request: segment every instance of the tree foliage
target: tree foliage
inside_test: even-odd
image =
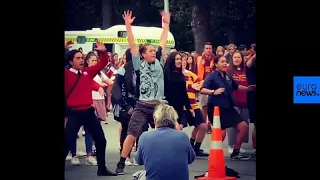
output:
[[[216,0],[204,1],[199,1],[205,4],[209,11],[209,30],[210,34],[208,40],[212,42],[215,46],[220,45],[224,45],[230,43],[245,44],[249,44],[255,41],[255,1],[251,0]],[[112,3],[112,14],[110,14],[113,25],[120,24],[124,24],[121,15],[124,11],[129,9],[132,10],[136,18],[135,25],[152,26],[161,26],[160,11],[164,7],[163,0],[138,0],[134,1],[126,0],[110,0]],[[66,0],[66,30],[84,30],[102,26],[102,6],[103,0]],[[183,50],[194,50],[194,34],[192,31],[192,0],[169,0],[169,8],[172,15],[172,21],[170,29],[174,36],[176,41],[176,48]]]

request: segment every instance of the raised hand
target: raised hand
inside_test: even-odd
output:
[[[170,23],[170,21],[171,13],[163,11],[161,11],[160,15],[161,13],[163,23],[171,24]]]
[[[106,48],[104,44],[98,41],[96,43],[96,48],[94,49],[102,52],[106,51]]]
[[[66,42],[65,47],[66,49],[70,49],[74,43],[70,40],[71,41]]]
[[[131,25],[134,21],[135,17],[132,17],[132,11],[128,10],[126,12],[125,10],[122,16],[124,20],[126,25]]]

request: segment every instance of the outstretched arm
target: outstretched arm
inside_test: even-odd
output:
[[[133,57],[134,56],[138,56],[139,54],[139,52],[135,42],[132,30],[132,24],[135,18],[136,17],[132,17],[132,11],[128,11],[130,10],[127,11],[126,10],[122,16],[125,22],[126,30],[127,31],[127,35],[129,46]]]
[[[132,24],[135,18],[136,17],[132,17],[132,11],[128,11],[130,10],[127,11],[126,10],[122,16],[125,22],[125,23],[127,34],[128,41],[132,56],[132,61],[134,69],[135,70],[139,70],[141,61],[140,58],[139,52],[135,42],[132,30]]]
[[[163,24],[163,31],[161,35],[160,40],[159,46],[163,48],[164,50],[167,42],[169,29],[170,19],[170,13],[168,12],[163,11],[161,12]]]
[[[105,45],[102,43],[97,41],[96,43],[97,47],[98,48],[94,48],[100,52],[100,61],[95,65],[87,68],[88,75],[93,79],[102,69],[104,69],[108,62],[109,58],[109,57],[106,51]]]

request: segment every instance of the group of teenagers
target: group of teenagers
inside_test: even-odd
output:
[[[166,44],[168,36],[170,20],[170,13],[162,12],[163,30],[158,49],[151,44],[143,44],[138,47],[135,41],[131,25],[135,21],[131,11],[125,11],[123,17],[127,32],[129,47],[125,53],[126,63],[117,69],[114,80],[105,77],[101,72],[108,64],[110,58],[103,43],[97,42],[95,50],[97,53],[93,59],[87,56],[85,61],[80,50],[69,51],[66,57],[69,66],[65,70],[65,97],[66,101],[65,138],[65,158],[72,148],[77,136],[80,126],[84,127],[95,143],[98,169],[97,176],[114,176],[123,174],[127,159],[130,155],[131,151],[139,136],[150,127],[155,128],[153,113],[156,107],[162,103],[167,103],[175,109],[179,117],[176,129],[180,130],[189,125],[194,127],[190,138],[190,142],[197,156],[209,156],[200,147],[208,128],[205,117],[209,116],[209,121],[213,122],[213,114],[212,110],[214,106],[220,106],[221,126],[224,138],[226,129],[232,127],[238,128],[238,134],[231,159],[236,160],[245,160],[249,158],[241,155],[239,150],[248,130],[248,125],[235,109],[232,94],[232,90],[249,91],[255,91],[255,85],[244,86],[239,84],[227,73],[228,65],[225,56],[215,56],[211,53],[208,57],[204,52],[201,62],[204,74],[201,78],[187,68],[187,60],[178,51],[166,52]],[[97,104],[93,106],[93,90],[96,96],[105,96],[103,88],[112,85],[111,100],[113,107],[114,119],[121,123],[120,144],[120,158],[115,173],[107,169],[105,164],[106,140],[98,116]],[[204,115],[197,101],[198,93],[208,99],[208,112]],[[212,52],[212,44],[206,43],[205,49],[211,46]],[[233,56],[238,53],[241,59],[241,52],[235,52]],[[164,60],[163,54],[168,54]]]

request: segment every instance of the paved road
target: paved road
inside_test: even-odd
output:
[[[70,161],[66,161],[65,174],[66,180],[106,180],[104,179],[113,180],[132,180],[132,174],[137,171],[143,169],[142,167],[138,166],[130,166],[125,168],[125,175],[114,177],[98,177],[96,174],[97,167],[84,165],[78,166],[71,166]],[[109,116],[109,125],[102,125],[108,142],[107,147],[107,166],[109,169],[114,171],[117,163],[119,159],[119,146],[118,123]],[[226,141],[224,143],[226,164],[240,173],[241,180],[256,180],[256,165],[255,161],[230,161],[227,152],[227,146]],[[208,164],[207,158],[198,158],[189,166],[190,174],[189,179],[192,180],[195,175],[199,175],[205,172],[207,168]],[[210,135],[207,135],[203,143],[202,148],[204,151],[208,152],[210,145]],[[85,151],[84,139],[82,136],[78,141],[78,150]],[[247,150],[252,150],[251,145],[251,139],[250,142],[243,145],[243,148]],[[190,128],[185,128],[184,130],[189,136],[192,130],[191,128]],[[84,158],[79,159],[83,165],[84,163]],[[252,131],[253,126],[250,126],[250,135]]]

